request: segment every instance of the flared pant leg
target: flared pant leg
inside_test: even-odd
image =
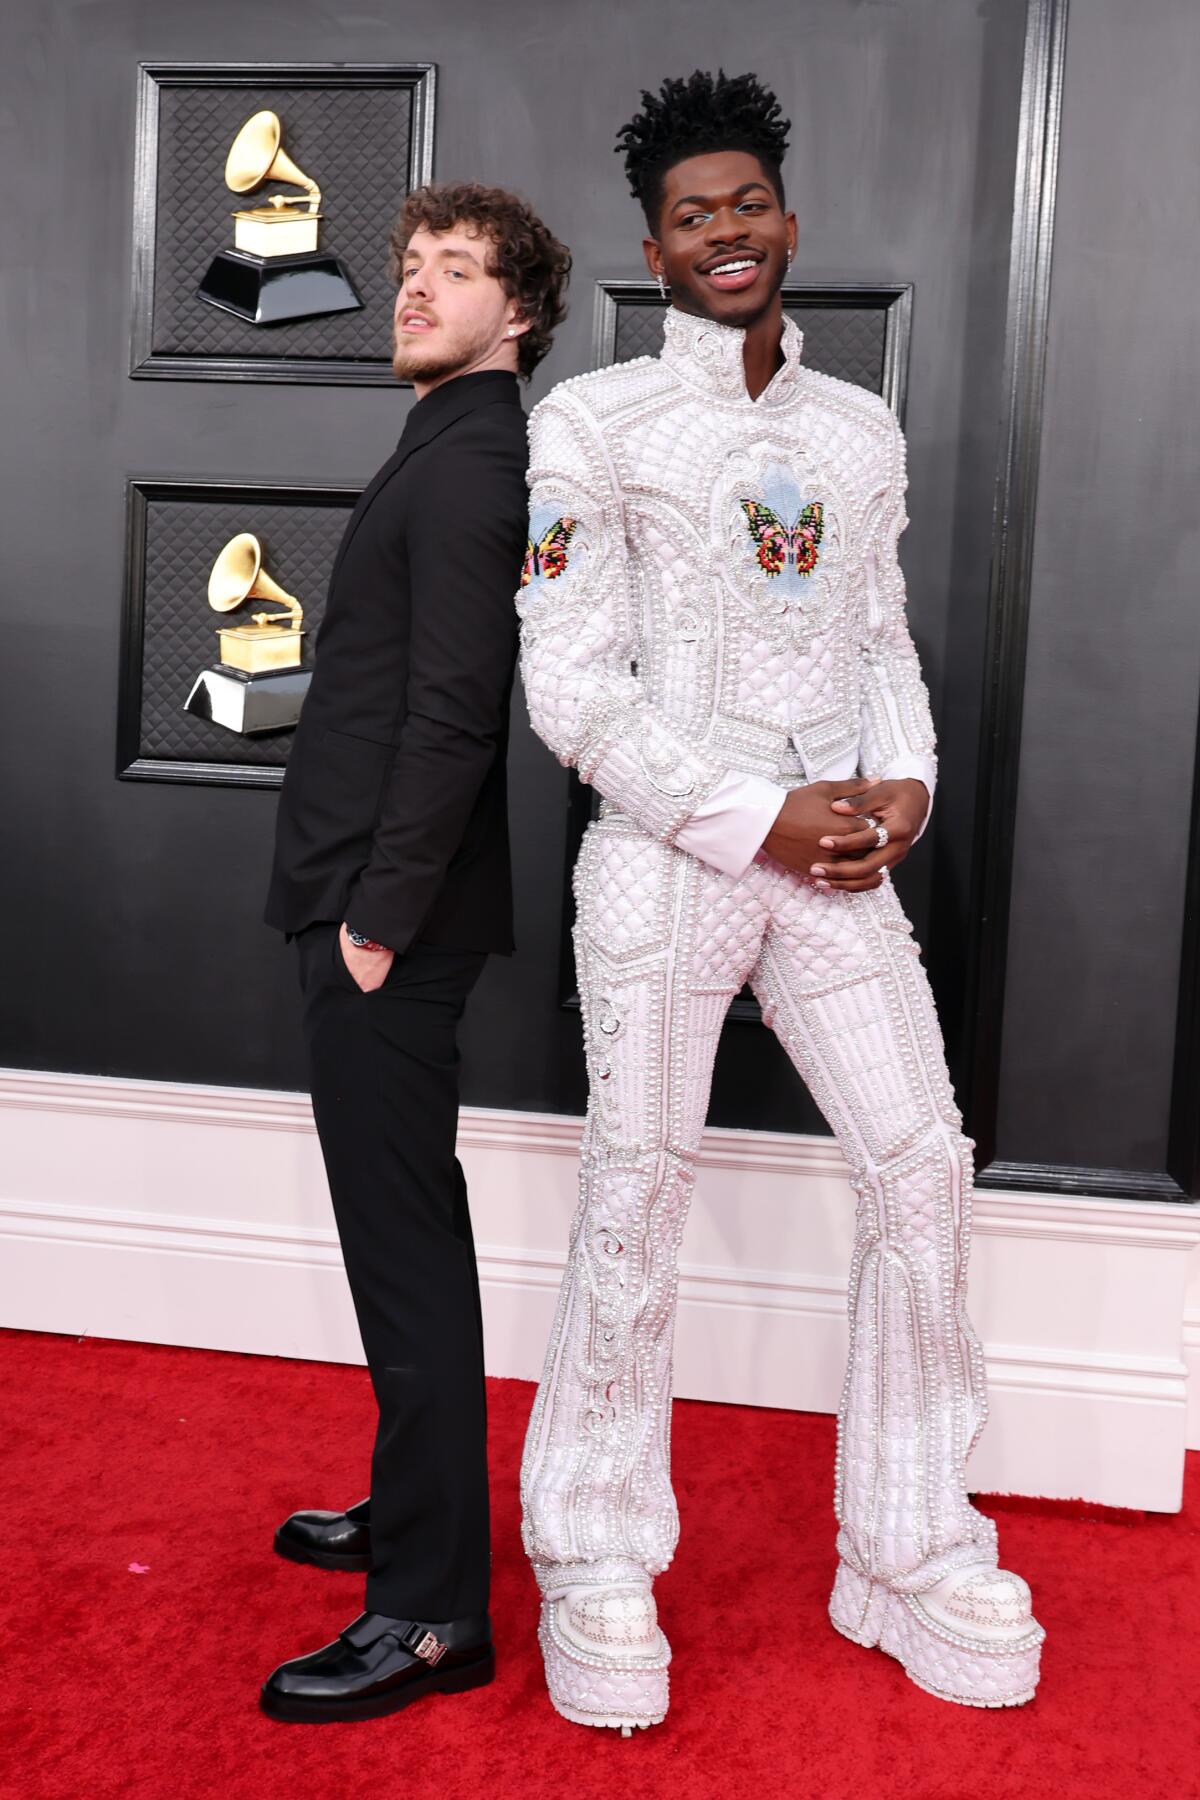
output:
[[[973,1163],[950,1085],[934,1003],[912,930],[889,880],[878,890],[854,894],[820,891],[771,864],[772,920],[751,982],[764,1013],[827,1119],[851,1168],[858,1200],[856,1242],[849,1282],[850,1351],[840,1411],[835,1498],[842,1561],[898,1591],[927,1589],[957,1566],[995,1560],[995,1529],[966,1499],[965,1464],[986,1415],[984,1360],[965,1310]]]
[[[609,815],[589,828],[576,871],[576,952],[589,1080],[589,1103],[568,1265],[527,1438],[522,1469],[523,1537],[544,1593],[580,1580],[603,1584],[655,1575],[668,1565],[678,1539],[678,1519],[669,1470],[671,1371],[679,1244],[693,1189],[695,1157],[706,1115],[715,1051],[724,1015],[757,959],[767,920],[760,884],[739,882],[645,836],[620,815]]]
[[[891,884],[855,896],[822,891],[766,860],[736,882],[647,839],[617,819],[590,830],[577,872],[577,959],[583,1004],[590,1099],[569,1264],[527,1438],[522,1473],[525,1543],[545,1592],[581,1580],[613,1583],[660,1573],[673,1555],[679,1529],[669,1472],[671,1367],[679,1244],[691,1195],[717,1040],[729,1002],[748,976],[771,1025],[826,1117],[851,1167],[858,1203],[856,1245],[849,1279],[850,1351],[840,1412],[835,1499],[842,1560],[900,1591],[927,1588],[959,1565],[995,1559],[995,1529],[966,1499],[965,1464],[986,1412],[982,1354],[965,1312],[972,1160],[948,1078],[933,1001],[912,933]]]

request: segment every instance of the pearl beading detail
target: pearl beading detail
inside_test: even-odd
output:
[[[906,623],[896,544],[904,525],[904,441],[882,400],[802,368],[796,340],[785,333],[785,365],[758,403],[744,393],[740,334],[671,314],[664,355],[565,382],[536,409],[531,428],[532,504],[575,521],[570,560],[559,577],[529,584],[520,595],[524,684],[535,730],[605,798],[600,819],[588,828],[575,873],[576,949],[590,1094],[569,1260],[522,1460],[523,1536],[545,1598],[541,1636],[555,1706],[587,1723],[644,1722],[667,1695],[619,1686],[647,1671],[580,1661],[555,1625],[555,1598],[584,1583],[601,1593],[666,1569],[678,1538],[678,1516],[670,1481],[670,1385],[678,1261],[721,1021],[747,979],[850,1162],[859,1206],[849,1288],[851,1347],[839,1416],[835,1493],[842,1586],[859,1582],[916,1671],[954,1698],[972,1690],[971,1649],[954,1640],[949,1673],[930,1662],[941,1631],[918,1600],[956,1571],[996,1564],[996,1529],[966,1499],[965,1462],[987,1414],[982,1352],[964,1311],[973,1168],[919,951],[890,882],[867,894],[824,892],[768,860],[736,881],[672,847],[690,813],[731,768],[794,784],[850,754],[878,774],[894,755],[934,757],[929,705]],[[740,497],[783,462],[823,501],[824,535],[810,584],[786,604],[752,569],[739,522]],[[1032,1639],[1004,1680],[1037,1681]]]
[[[531,514],[569,517],[575,525],[563,572],[533,580],[519,592],[522,676],[534,728],[558,756],[662,843],[671,843],[693,811],[731,769],[761,774],[786,784],[856,760],[880,775],[897,759],[937,760],[928,699],[907,625],[897,542],[905,523],[905,445],[895,419],[879,396],[805,368],[799,359],[801,335],[790,320],[784,325],[784,365],[756,402],[745,391],[741,332],[671,311],[663,359],[645,358],[563,382],[534,410],[530,428]],[[739,502],[759,492],[777,464],[822,501],[826,525],[820,557],[801,594],[788,595],[758,567]]]

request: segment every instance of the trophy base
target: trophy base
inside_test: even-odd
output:
[[[296,725],[311,678],[311,670],[295,669],[252,675],[224,666],[204,669],[197,677],[183,710],[240,735],[255,736],[292,729]]]
[[[213,259],[197,291],[199,299],[256,325],[270,325],[363,308],[340,259],[323,251],[267,258],[235,250],[221,250]]]

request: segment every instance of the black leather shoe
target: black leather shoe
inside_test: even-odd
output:
[[[322,1511],[301,1511],[290,1516],[276,1531],[274,1541],[275,1553],[296,1562],[311,1564],[324,1569],[364,1573],[371,1569],[370,1497],[341,1513]]]
[[[311,1654],[282,1664],[268,1679],[261,1692],[261,1708],[274,1718],[294,1722],[342,1721],[380,1717],[395,1712],[430,1693],[456,1693],[491,1683],[495,1664],[489,1617],[483,1615],[435,1625],[365,1612],[330,1645]]]

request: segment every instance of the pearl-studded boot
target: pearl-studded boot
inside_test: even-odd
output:
[[[576,1723],[621,1729],[622,1735],[662,1722],[667,1712],[669,1644],[658,1626],[653,1594],[647,1585],[569,1586],[544,1595],[539,1632],[551,1702],[564,1717]]]
[[[896,1591],[841,1562],[829,1607],[832,1623],[843,1635],[866,1647],[877,1647],[900,1661],[910,1679],[934,1696],[960,1704],[987,1707],[1017,1706],[1032,1700],[1036,1689],[1044,1630],[1032,1617],[1030,1589],[1019,1576],[980,1563],[956,1570],[920,1594]]]

